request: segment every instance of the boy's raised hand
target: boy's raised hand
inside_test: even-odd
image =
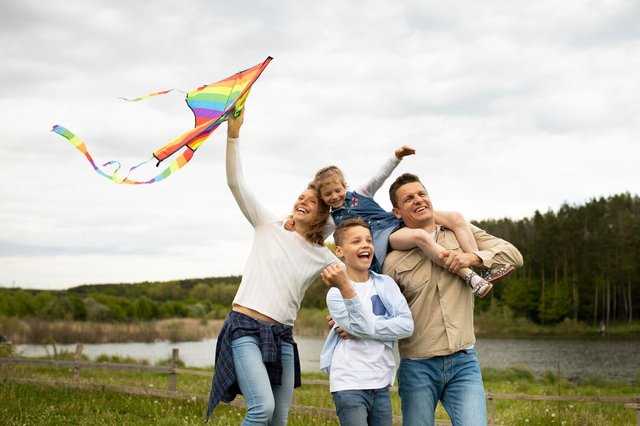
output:
[[[326,286],[339,288],[341,287],[350,285],[350,281],[348,276],[345,270],[341,264],[333,264],[326,267],[321,273],[321,277]]]
[[[396,158],[400,160],[404,157],[410,155],[414,155],[416,151],[415,149],[405,145],[395,150],[395,154]]]
[[[338,288],[343,298],[348,299],[355,297],[356,293],[346,272],[342,264],[332,264],[325,268],[321,273],[321,277],[326,286]]]

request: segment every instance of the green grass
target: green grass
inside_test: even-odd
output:
[[[15,377],[71,383],[74,369],[44,366],[0,365],[0,424],[9,425],[203,425],[210,382],[209,377],[178,375],[178,391],[194,395],[182,399],[121,393],[108,390],[78,389],[55,386],[13,383],[2,378]],[[495,400],[495,418],[497,424],[512,425],[636,425],[636,413],[619,403],[595,403]],[[640,377],[628,382],[613,382],[598,378],[586,378],[578,382],[572,382],[549,371],[539,378],[525,368],[513,368],[501,370],[487,368],[482,371],[486,389],[495,393],[545,395],[640,396]],[[80,383],[87,385],[102,384],[164,390],[169,385],[166,374],[95,369],[82,369]],[[293,404],[334,410],[333,403],[327,385],[304,385],[295,390]],[[224,425],[239,424],[244,414],[244,409],[222,404],[213,413],[209,425]],[[335,418],[314,414],[301,414],[291,411],[289,425],[296,426],[323,425],[339,425]],[[400,401],[396,393],[392,393],[393,413],[400,416]],[[322,373],[304,374],[303,379],[327,379]],[[441,406],[436,413],[437,419],[449,419]]]

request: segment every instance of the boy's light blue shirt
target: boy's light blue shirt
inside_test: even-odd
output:
[[[369,271],[373,279],[373,285],[385,308],[386,312],[383,316],[375,316],[365,313],[359,294],[351,299],[343,299],[338,288],[331,288],[327,294],[327,304],[330,313],[335,323],[324,344],[320,357],[320,369],[329,374],[334,350],[341,337],[334,330],[338,326],[353,336],[358,338],[379,340],[392,349],[395,340],[412,336],[414,323],[412,316],[406,300],[394,280],[388,276]]]

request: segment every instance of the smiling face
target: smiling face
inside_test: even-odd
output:
[[[396,217],[401,218],[409,228],[422,228],[430,231],[435,228],[435,222],[433,216],[433,209],[431,201],[427,192],[421,182],[409,182],[397,188],[395,194],[395,206],[392,211]]]
[[[369,228],[358,223],[348,223],[346,221],[339,224],[334,235],[336,242],[336,246],[335,250],[336,256],[343,260],[346,265],[349,272],[364,272],[368,273],[368,270],[371,265],[374,254],[374,248],[371,235]],[[347,225],[341,227],[343,224]]]
[[[342,208],[346,197],[346,191],[347,185],[342,172],[337,166],[328,166],[319,170],[314,177],[314,185],[319,191],[324,202],[333,209]]]
[[[309,226],[313,224],[318,214],[319,204],[320,201],[318,193],[312,189],[307,189],[300,194],[293,207],[293,219],[297,227],[301,225],[305,225]]]
[[[323,200],[326,204],[332,208],[336,209],[342,207],[344,203],[346,195],[346,188],[342,183],[335,180],[330,181],[322,182],[321,189],[321,196]]]

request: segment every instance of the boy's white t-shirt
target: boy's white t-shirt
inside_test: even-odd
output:
[[[395,379],[396,367],[392,349],[379,340],[355,338],[353,339],[341,339],[334,350],[329,380],[331,392],[347,390],[377,389],[393,385]],[[351,282],[360,298],[364,309],[367,314],[374,316],[374,305],[377,311],[381,304],[371,277],[365,282]],[[381,315],[385,312],[383,307]]]

